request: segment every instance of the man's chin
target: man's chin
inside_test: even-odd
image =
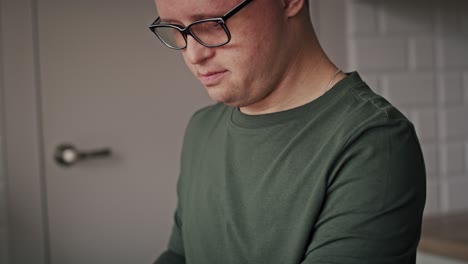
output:
[[[238,101],[233,98],[233,96],[229,95],[220,87],[213,89],[213,87],[208,87],[210,88],[204,87],[207,89],[208,95],[211,99],[212,100],[217,103],[221,103],[232,107],[237,107],[240,105]]]

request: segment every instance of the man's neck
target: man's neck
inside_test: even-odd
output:
[[[314,100],[321,96],[328,88],[343,78],[344,74],[338,74],[332,84],[330,82],[335,73],[337,68],[328,58],[317,43],[317,47],[309,47],[295,53],[294,59],[292,59],[290,65],[276,88],[262,100],[252,105],[244,107],[240,107],[241,112],[251,115],[265,114],[283,111],[298,107]]]

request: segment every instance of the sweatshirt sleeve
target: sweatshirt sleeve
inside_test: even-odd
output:
[[[170,250],[166,250],[168,251],[163,252],[159,257],[154,263],[155,264],[185,264],[185,258],[175,253]]]
[[[181,233],[181,222],[179,214],[179,208],[174,215],[174,222],[171,235],[169,242],[168,249],[160,255],[154,264],[185,264],[184,248],[183,241]]]
[[[335,163],[328,179],[325,202],[318,220],[314,225],[309,244],[302,264],[361,264],[365,263],[380,264],[392,264],[415,263],[416,252],[420,237],[421,225],[426,193],[425,168],[420,146],[412,125],[406,120],[395,120],[362,129],[349,139]]]

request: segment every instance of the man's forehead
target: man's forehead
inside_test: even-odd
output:
[[[216,0],[156,0],[156,5],[159,15],[163,21],[169,21],[190,22],[201,19],[214,17],[218,17],[223,15],[236,5],[236,0],[222,0],[224,1]]]

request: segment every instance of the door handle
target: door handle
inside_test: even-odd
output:
[[[79,150],[73,145],[68,143],[64,143],[57,146],[54,155],[55,160],[60,166],[69,167],[79,162],[90,159],[99,158],[109,157],[113,154],[110,148],[100,148],[98,149],[85,151]]]

